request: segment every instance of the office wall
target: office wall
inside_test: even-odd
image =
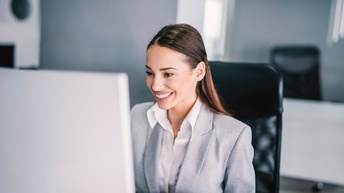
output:
[[[149,0],[142,2],[131,0],[126,1],[104,0],[95,1],[89,0],[58,1],[48,0],[41,0],[41,47],[40,64],[41,68],[76,70],[101,71],[123,71],[129,73],[131,98],[131,104],[143,101],[151,100],[149,91],[145,88],[144,77],[145,46],[154,33],[162,26],[176,21],[178,5],[177,1],[169,1]],[[235,12],[233,22],[228,32],[226,42],[225,60],[238,61],[268,62],[270,48],[276,44],[295,43],[316,44],[322,51],[322,67],[321,72],[323,95],[326,100],[344,101],[344,80],[341,76],[344,72],[344,47],[336,46],[328,46],[326,42],[331,1],[315,0],[262,0],[258,1],[250,0],[235,0]],[[203,17],[200,17],[196,23],[202,23]]]
[[[207,0],[178,0],[176,22],[179,23],[186,23],[191,25],[194,27],[202,34],[203,28],[203,20],[204,16],[205,2]],[[191,13],[190,9],[191,10],[193,11]]]
[[[271,48],[278,44],[310,44],[318,46],[322,54],[321,72],[322,88],[322,93],[325,100],[344,101],[344,79],[342,75],[344,74],[344,46],[329,46],[327,43],[328,29],[331,4],[331,0],[290,0],[286,1],[280,0],[261,0],[257,1],[251,0],[236,0],[235,4],[234,23],[227,30],[226,51],[225,60],[236,61],[269,62],[269,53]]]
[[[40,67],[44,69],[114,72],[124,72],[128,73],[129,77],[131,100],[131,105],[140,102],[152,100],[151,95],[145,84],[145,54],[146,46],[150,40],[160,28],[167,24],[175,23],[177,5],[176,1],[144,0],[146,1],[127,0],[123,1],[109,0],[58,0],[41,0],[41,42]]]

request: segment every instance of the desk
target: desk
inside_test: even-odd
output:
[[[283,116],[281,162],[281,168],[280,172],[282,176],[288,176],[319,181],[334,183],[344,185],[344,103],[336,103],[285,98],[283,102],[284,109]]]
[[[312,193],[316,192],[311,188],[316,184],[312,181],[302,179],[298,179],[282,176],[280,179],[280,192],[278,193]],[[343,193],[344,191],[344,186],[340,186],[335,184],[324,183],[323,188],[322,188],[320,193]]]

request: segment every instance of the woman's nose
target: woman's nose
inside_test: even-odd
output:
[[[152,89],[155,91],[159,91],[163,89],[164,87],[164,83],[162,79],[158,77],[155,77],[153,80]]]

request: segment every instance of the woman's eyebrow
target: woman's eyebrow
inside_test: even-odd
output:
[[[160,71],[171,70],[171,69],[174,70],[178,70],[175,68],[171,67],[167,67],[165,68],[161,68]]]
[[[160,71],[171,70],[171,69],[174,70],[178,70],[175,68],[171,67],[167,67],[165,68],[161,68]],[[145,65],[145,67],[151,70],[151,68],[149,66]]]

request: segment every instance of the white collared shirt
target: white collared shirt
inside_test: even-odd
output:
[[[194,105],[182,123],[180,130],[177,135],[176,139],[174,140],[173,130],[169,121],[167,117],[167,111],[159,108],[156,102],[147,112],[147,117],[151,128],[154,128],[157,123],[159,123],[163,129],[162,136],[161,146],[160,151],[158,155],[159,163],[158,169],[160,182],[159,186],[160,188],[160,192],[174,192],[174,187],[177,180],[178,176],[184,157],[186,153],[188,144],[192,139],[195,124],[202,105],[201,101],[197,99]]]

